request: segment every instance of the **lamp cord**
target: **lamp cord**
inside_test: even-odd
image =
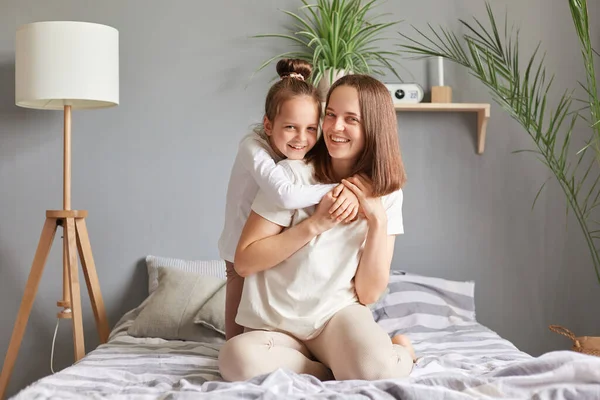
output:
[[[53,337],[52,344],[51,353],[50,368],[52,373],[54,374],[55,372],[53,368],[53,360],[55,344],[60,318],[57,318],[57,321]],[[68,308],[63,311],[67,313],[68,313],[72,312],[70,308]]]
[[[56,325],[52,342],[51,354],[50,367],[52,373],[54,374],[55,372],[53,368],[53,357],[54,353],[55,341],[58,329],[60,318],[57,318],[57,322]]]
[[[57,321],[53,337],[51,350],[50,369],[53,374],[55,373],[54,369],[53,368],[53,359],[55,346],[55,342],[57,334],[60,318],[57,318]],[[66,308],[62,311],[66,313],[68,313],[72,312],[70,308]],[[64,233],[61,237],[62,240],[64,240]],[[64,231],[64,226],[63,229]]]

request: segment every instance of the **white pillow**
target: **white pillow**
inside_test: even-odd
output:
[[[146,260],[148,275],[148,288],[149,294],[152,294],[158,286],[158,267],[173,268],[202,275],[217,277],[222,279],[226,279],[226,268],[224,260],[186,260],[174,258],[162,257],[147,255]]]
[[[375,304],[372,310],[375,320],[389,332],[395,332],[417,326],[430,330],[436,330],[445,329],[454,325],[461,325],[476,322],[474,295],[475,282],[471,281],[456,281],[440,278],[400,272],[392,271],[388,286],[389,292],[382,300]]]

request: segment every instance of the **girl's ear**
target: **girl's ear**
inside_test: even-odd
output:
[[[266,136],[271,136],[272,131],[273,127],[271,122],[266,115],[265,115],[263,119],[263,124],[265,132],[268,135]]]

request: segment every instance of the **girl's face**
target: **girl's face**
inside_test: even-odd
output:
[[[308,151],[316,144],[319,121],[319,115],[317,106],[312,98],[305,96],[296,96],[284,102],[281,107],[277,116],[271,122],[265,115],[264,122],[265,132],[269,137],[269,141],[271,146],[280,157],[296,160],[303,159]]]
[[[350,86],[343,85],[334,89],[330,96],[328,106],[326,110],[322,128],[325,142],[329,153],[333,160],[342,161],[349,164],[353,164],[358,160],[362,153],[365,146],[365,135],[360,113],[360,108],[357,90]]]

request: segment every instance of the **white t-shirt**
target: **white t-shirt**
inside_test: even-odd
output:
[[[250,208],[259,188],[263,191],[268,200],[282,208],[287,209],[302,208],[317,204],[321,201],[322,197],[337,185],[294,185],[282,168],[275,163],[281,159],[272,149],[268,142],[254,132],[243,137],[240,142],[237,155],[232,168],[227,193],[224,227],[218,242],[220,257],[226,261],[233,262],[237,245],[243,228],[250,213]]]
[[[362,219],[349,224],[340,224],[314,238],[290,257],[273,268],[246,277],[236,320],[238,324],[248,328],[286,332],[301,340],[308,340],[318,335],[325,324],[333,315],[343,308],[358,303],[353,280],[360,260],[368,229],[366,220]],[[266,219],[283,227],[288,227],[296,225],[314,213],[316,206],[295,210],[285,210],[272,203],[263,191],[259,191],[251,209]],[[403,192],[399,190],[381,198],[388,217],[388,235],[403,234],[402,204]],[[314,168],[300,160],[285,160],[278,164],[285,167],[294,182],[309,185],[315,183]]]

